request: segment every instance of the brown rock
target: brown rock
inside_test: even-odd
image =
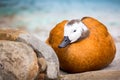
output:
[[[38,67],[36,54],[34,52],[32,48],[21,42],[5,41],[0,41],[0,80],[32,80],[36,78],[38,71]]]
[[[40,67],[40,72],[44,72],[46,70],[47,66],[46,60],[43,58],[39,58],[38,56],[38,63]]]
[[[34,80],[46,80],[45,77],[45,73],[39,73],[36,79]]]
[[[24,33],[28,33],[22,30],[14,29],[0,29],[0,40],[16,40],[16,38],[20,35],[18,34]]]

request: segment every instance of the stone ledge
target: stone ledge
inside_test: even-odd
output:
[[[105,70],[101,71],[93,71],[81,73],[73,74],[62,75],[60,76],[60,80],[120,80],[120,71],[110,70]]]

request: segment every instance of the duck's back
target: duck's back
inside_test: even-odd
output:
[[[64,48],[58,48],[58,46],[61,42],[63,38],[64,30],[64,26],[67,21],[64,21],[56,25],[56,27],[51,30],[47,43],[54,49],[59,59],[61,68],[66,71],[71,72],[81,72],[85,71],[94,70],[100,69],[106,66],[111,63],[115,55],[116,50],[114,42],[111,36],[108,32],[105,26],[101,23],[95,19],[88,17],[86,17],[81,20],[86,26],[87,26],[90,31],[90,33],[88,37],[84,39],[71,44]]]

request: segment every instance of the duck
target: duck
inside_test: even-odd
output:
[[[90,17],[84,17],[81,19],[79,19],[65,20],[59,23],[50,31],[49,36],[46,41],[47,44],[53,48],[57,55],[60,63],[60,67],[63,71],[71,73],[77,73],[89,71],[99,70],[108,66],[113,60],[115,56],[116,52],[116,47],[114,41],[112,37],[108,31],[107,27],[99,21],[97,19]]]

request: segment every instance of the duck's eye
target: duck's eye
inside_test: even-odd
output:
[[[75,32],[76,32],[76,30],[72,31]]]

